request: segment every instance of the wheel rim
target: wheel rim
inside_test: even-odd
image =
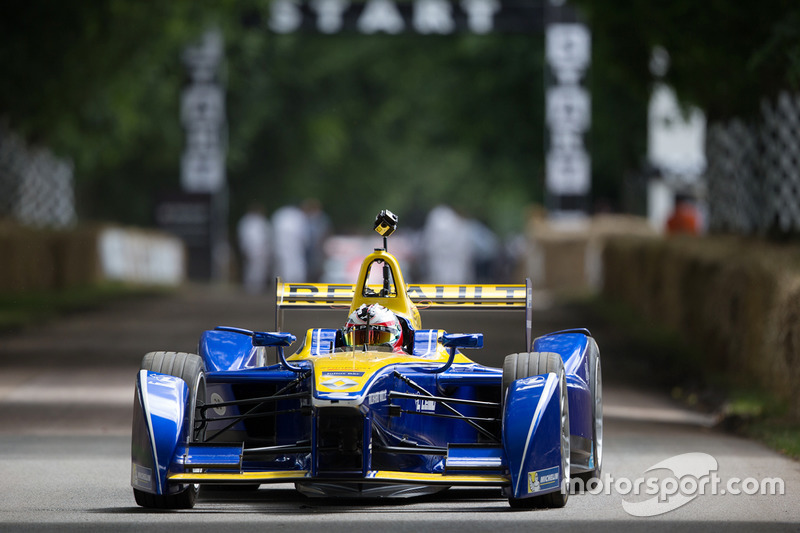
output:
[[[191,435],[189,436],[190,442],[203,442],[205,439],[206,422],[202,422],[198,423],[198,420],[202,420],[204,416],[201,408],[206,404],[206,390],[204,377],[201,373],[196,384],[194,398],[191,407],[191,419],[190,421]]]
[[[603,443],[603,412],[602,389],[602,376],[599,356],[596,361],[595,378],[594,413],[595,437],[595,470],[599,473],[602,465]]]
[[[191,435],[189,435],[189,442],[205,442],[206,422],[200,422],[198,427],[198,419],[203,419],[204,415],[201,408],[206,404],[206,389],[204,376],[201,371],[196,384],[195,392],[191,408],[190,421]],[[195,493],[199,492],[199,484],[189,485]],[[203,472],[203,469],[193,469],[193,472]]]

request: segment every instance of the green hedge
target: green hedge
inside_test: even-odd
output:
[[[770,390],[790,404],[794,417],[800,417],[800,398],[793,389],[800,383],[800,249],[795,245],[778,245],[756,240],[727,237],[679,238],[647,238],[613,237],[607,241],[604,251],[603,291],[607,297],[622,301],[683,335],[685,339],[702,349],[703,358],[698,367],[709,373],[723,374],[732,384],[757,386]]]

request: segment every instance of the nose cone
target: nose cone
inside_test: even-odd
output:
[[[327,357],[317,357],[313,359],[314,371],[314,380],[313,401],[316,406],[336,405],[345,406],[360,406],[365,403],[369,392],[376,388],[385,387],[385,376],[393,363],[399,362],[397,355],[390,352],[364,352],[358,351],[355,358],[352,352],[337,353]]]
[[[356,389],[361,390],[361,384],[357,381],[349,377],[341,376],[332,376],[324,378],[320,382],[320,387],[334,391],[343,391]]]
[[[314,384],[313,397],[315,405],[327,405],[344,402],[348,405],[360,405],[363,396],[363,392],[369,378],[367,369],[358,368],[364,364],[349,357],[322,357],[314,360]]]

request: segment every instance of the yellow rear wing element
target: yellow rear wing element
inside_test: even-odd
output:
[[[512,309],[516,308],[524,309],[528,298],[526,285],[501,284],[497,285],[454,285],[410,284],[407,288],[407,293],[413,303],[420,308],[453,309],[470,307]],[[330,308],[338,309],[349,307],[355,295],[355,286],[350,284],[285,283],[277,279],[276,302],[279,308],[309,309]]]
[[[524,310],[526,315],[526,337],[527,347],[531,346],[532,285],[529,278],[524,284],[458,285],[413,284],[406,285],[406,293],[413,304],[419,309],[499,310]],[[355,298],[363,297],[356,294],[355,285],[349,284],[321,283],[284,283],[278,277],[276,285],[276,330],[281,331],[284,310],[319,309],[331,309],[343,311],[349,309]],[[380,287],[367,285],[377,291]]]

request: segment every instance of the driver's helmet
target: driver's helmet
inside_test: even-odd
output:
[[[388,309],[379,304],[366,305],[362,304],[359,308],[352,312],[349,317],[343,332],[345,345],[350,346],[368,345],[375,346],[385,345],[390,347],[396,352],[402,351],[403,338],[401,325],[397,316]]]

